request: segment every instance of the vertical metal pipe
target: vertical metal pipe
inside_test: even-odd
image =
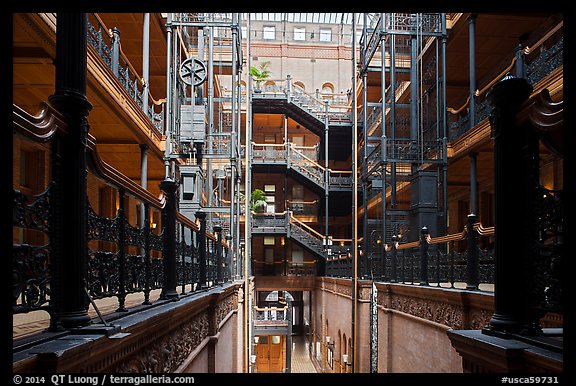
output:
[[[475,54],[475,23],[476,15],[471,13],[469,20],[469,78],[470,76],[469,95],[470,99],[469,106],[469,121],[470,125],[469,128],[472,129],[475,125],[475,91],[476,87]],[[470,155],[470,211],[475,214],[477,213],[476,170],[476,153],[472,152]]]
[[[384,13],[380,13],[381,23],[380,39],[381,49],[381,129],[381,160],[382,164],[381,168],[382,172],[381,180],[382,186],[381,194],[382,210],[382,242],[381,244],[382,274],[384,277],[386,273],[386,249],[387,213],[386,208],[387,204],[386,195],[386,177],[387,159],[386,144],[387,140],[386,135],[386,78],[385,74],[386,66],[386,56],[384,32],[385,32],[385,24]]]
[[[358,301],[358,231],[357,227],[358,211],[357,205],[358,193],[358,169],[357,165],[358,157],[358,140],[357,136],[358,126],[357,101],[356,92],[357,85],[356,70],[357,63],[356,40],[356,13],[353,13],[352,30],[352,107],[353,111],[352,142],[352,173],[353,177],[352,206],[352,213],[353,265],[352,308],[352,373],[359,371],[357,354],[358,352],[357,346],[358,338],[357,340],[358,331],[357,327]]]
[[[415,36],[410,37],[410,138],[414,147],[416,142],[418,139],[418,127],[417,106],[419,98],[418,97],[418,51],[417,40]]]
[[[446,14],[442,13],[442,28],[443,32],[442,41],[442,88],[440,110],[442,113],[442,135],[443,147],[442,151],[443,155],[442,171],[443,177],[443,194],[444,228],[445,234],[448,234],[448,230],[447,185],[447,144],[448,140],[447,135],[447,109],[446,96],[447,84],[446,61],[446,45],[447,41],[446,28]]]
[[[367,130],[368,130],[367,122],[368,118],[368,102],[367,89],[368,85],[367,78],[367,71],[363,71],[362,76],[362,117],[363,125],[362,129],[363,135],[362,162],[362,197],[363,219],[363,240],[361,246],[363,253],[362,257],[364,270],[361,272],[361,276],[365,276],[369,274],[372,278],[372,260],[370,260],[370,266],[368,266],[368,245],[367,241],[369,236],[368,229],[368,212],[367,189],[367,176],[368,170],[367,166],[368,134]],[[362,28],[364,37],[361,49],[364,54],[360,56],[366,61],[367,33],[367,16],[365,12],[363,15],[363,26]],[[361,69],[367,68],[368,63],[362,63]]]
[[[390,136],[392,142],[392,146],[390,146],[390,151],[392,160],[391,165],[391,203],[390,205],[393,210],[396,206],[396,165],[395,158],[396,154],[394,146],[396,134],[396,123],[395,119],[396,105],[396,80],[395,67],[396,45],[396,37],[393,33],[391,36],[391,44],[390,48],[391,62],[390,77],[391,93],[390,97],[391,101],[390,114],[391,129]]]
[[[324,186],[325,194],[325,227],[324,231],[325,255],[324,257],[327,258],[326,252],[328,249],[329,220],[329,182],[330,176],[328,164],[328,160],[329,122],[328,118],[329,110],[329,105],[328,100],[324,101],[325,105],[325,111],[324,132],[325,152],[324,156],[325,160]]]
[[[250,298],[249,264],[250,254],[250,201],[251,197],[250,188],[251,171],[250,162],[250,153],[251,145],[250,141],[251,121],[251,116],[252,112],[251,105],[252,81],[251,76],[248,75],[248,85],[246,89],[246,116],[245,139],[245,218],[244,232],[245,236],[244,261],[244,329],[245,333],[244,342],[245,351],[244,360],[244,369],[247,374],[250,370],[249,366],[251,351],[250,331],[251,325],[250,319],[251,314],[249,306]],[[247,67],[250,68],[251,64],[250,48],[251,40],[251,25],[250,21],[251,15],[249,12],[247,18],[247,35],[246,39],[247,61]]]
[[[472,129],[475,125],[475,92],[476,88],[475,53],[475,23],[476,15],[472,13],[469,18],[469,76],[470,80],[469,85],[469,95],[470,99],[469,106],[469,128]]]
[[[236,136],[238,135],[236,129],[236,108],[238,108],[236,101],[236,88],[237,58],[238,26],[238,17],[237,13],[232,13],[232,54],[231,95],[231,130],[230,145],[231,149],[230,162],[231,168],[230,187],[231,191],[230,196],[230,209],[229,234],[230,238],[228,247],[231,269],[231,279],[233,281],[235,269],[234,264],[236,260],[237,250],[231,245],[238,236],[235,231],[235,210],[236,204],[235,200],[236,190],[236,176],[237,160]],[[236,221],[240,221],[238,217]]]
[[[240,187],[242,172],[240,160],[237,162],[238,167],[238,175],[236,178],[236,230],[235,249],[237,268],[237,278],[242,277],[243,268],[242,264],[243,260],[239,254],[240,248],[240,217],[241,219]],[[243,66],[243,62],[238,62],[238,78],[236,83],[234,86],[237,91],[237,107],[236,112],[237,116],[236,125],[237,123],[236,148],[236,154],[240,159],[241,149],[241,122],[242,100],[242,92],[241,79]],[[237,43],[241,52],[241,34],[237,34]],[[240,25],[242,14],[238,13],[238,27]],[[241,33],[241,28],[236,31]],[[239,55],[240,59],[243,55]]]
[[[171,143],[172,119],[172,92],[172,74],[173,70],[172,57],[172,13],[168,13],[166,25],[167,33],[167,66],[166,89],[166,103],[165,134],[165,151],[164,155],[165,175],[165,179],[169,179],[170,175],[170,165]]]
[[[208,123],[208,139],[207,144],[209,153],[213,151],[212,146],[213,139],[212,135],[214,132],[214,83],[213,44],[213,28],[211,25],[207,30],[209,35],[208,54],[208,69],[207,73],[208,79]],[[213,183],[212,162],[212,158],[207,158],[207,171],[206,175],[207,179],[208,199],[208,205],[209,207],[213,205],[212,197],[213,193]],[[212,214],[210,211],[210,219],[212,219]]]
[[[148,115],[148,107],[149,77],[149,46],[150,14],[148,13],[144,13],[143,20],[143,46],[142,50],[143,54],[142,63],[142,75],[143,87],[142,104],[142,108],[146,115]]]

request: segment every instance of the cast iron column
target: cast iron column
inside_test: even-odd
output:
[[[166,179],[160,183],[160,188],[166,195],[166,204],[162,211],[163,243],[164,277],[163,289],[161,296],[162,299],[178,299],[178,294],[176,288],[177,284],[176,263],[176,191],[178,186],[174,180]]]
[[[425,226],[421,228],[420,247],[420,285],[425,286],[429,285],[428,278],[428,243],[427,238],[429,234],[429,229]]]
[[[477,217],[473,212],[467,216],[467,283],[466,290],[477,290],[479,285],[479,258],[477,241],[478,237],[478,233],[474,229],[474,225],[477,221]]]
[[[199,266],[199,282],[198,284],[201,289],[207,288],[206,271],[206,213],[201,209],[195,213],[195,217],[200,220],[200,227],[198,237],[198,244]]]
[[[68,127],[65,133],[58,132],[54,137],[52,152],[52,175],[55,184],[51,199],[51,213],[53,220],[51,235],[53,278],[51,285],[51,298],[53,303],[56,322],[51,327],[55,329],[76,327],[90,324],[90,318],[87,313],[89,300],[85,291],[87,274],[88,248],[88,225],[86,155],[87,139],[89,128],[87,117],[92,107],[86,97],[87,45],[87,15],[83,13],[57,13],[55,93],[48,98],[51,105],[63,115]]]
[[[492,127],[494,142],[494,180],[495,270],[494,312],[487,331],[504,332],[515,332],[520,329],[523,309],[523,260],[522,245],[526,241],[523,220],[525,211],[529,211],[524,202],[523,196],[527,178],[523,172],[522,160],[523,156],[522,132],[516,123],[516,115],[520,106],[530,95],[532,88],[526,80],[508,75],[501,81],[495,84],[488,95],[494,108],[490,120]]]
[[[217,269],[216,274],[216,284],[223,283],[223,278],[222,273],[223,275],[222,258],[222,225],[216,224],[213,228],[216,235],[216,265]]]

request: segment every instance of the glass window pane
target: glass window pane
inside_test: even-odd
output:
[[[275,27],[273,26],[264,26],[263,29],[263,39],[275,40]]]
[[[320,32],[320,41],[326,42],[330,42],[331,40],[331,30],[329,29],[321,29]]]
[[[294,40],[298,40],[301,41],[305,40],[305,28],[299,27],[295,27],[294,30]]]

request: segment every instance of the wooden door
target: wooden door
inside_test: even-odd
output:
[[[282,372],[285,367],[286,347],[286,335],[260,335],[258,344],[256,346],[256,371],[260,373],[271,372],[271,373]]]
[[[283,354],[285,351],[286,342],[285,339],[285,335],[271,335],[269,341],[269,372],[283,372],[284,364],[284,358]]]

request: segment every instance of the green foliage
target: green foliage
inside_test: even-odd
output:
[[[251,197],[250,206],[250,210],[257,213],[261,213],[265,212],[267,203],[266,204],[265,193],[260,189],[256,189],[252,192]],[[245,196],[241,193],[241,201],[245,201]]]
[[[266,79],[270,76],[270,70],[268,70],[268,66],[270,65],[270,61],[266,61],[259,64],[258,67],[252,66],[250,68],[250,74],[255,81],[257,85],[258,89],[259,88],[262,81]]]

